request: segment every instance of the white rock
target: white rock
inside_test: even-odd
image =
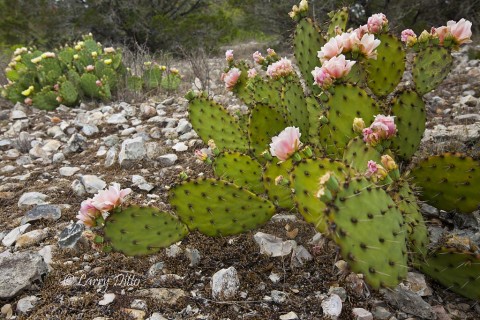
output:
[[[42,257],[44,261],[47,265],[48,267],[48,271],[52,271],[53,269],[52,265],[53,261],[53,252],[56,247],[53,245],[47,245],[38,251],[38,254]]]
[[[29,154],[33,159],[42,158],[47,158],[48,156],[46,151],[42,149],[42,148],[39,143],[29,150]]]
[[[22,195],[18,202],[18,207],[20,208],[24,208],[29,206],[32,205],[46,204],[48,202],[45,202],[47,195],[37,192],[28,192],[23,194]]]
[[[30,222],[20,226],[12,230],[2,239],[2,243],[5,247],[9,247],[14,244],[19,237],[31,226]]]
[[[192,126],[189,121],[185,119],[181,119],[178,123],[177,127],[176,128],[176,132],[180,135],[190,132],[191,129],[192,131]]]
[[[12,110],[12,111],[10,115],[10,120],[15,120],[27,118],[27,116],[24,111],[18,110]]]
[[[279,319],[282,320],[292,320],[299,319],[296,313],[292,311],[288,313],[280,316]]]
[[[153,313],[150,317],[145,320],[166,320],[168,319],[164,317],[159,313]]]
[[[408,272],[407,276],[406,285],[407,288],[421,296],[428,296],[432,295],[432,290],[427,284],[424,275],[416,272]]]
[[[166,255],[169,257],[175,257],[181,254],[184,251],[176,244],[174,244],[164,250],[166,250]]]
[[[17,312],[22,313],[20,314],[25,314],[32,310],[38,302],[39,300],[39,298],[35,296],[28,296],[21,299],[17,302],[17,306],[16,308]]]
[[[59,153],[55,153],[53,156],[52,162],[55,163],[59,163],[65,160],[65,155],[61,152],[57,152]]]
[[[143,159],[146,155],[145,144],[141,136],[136,138],[124,140],[119,154],[119,163],[123,166],[127,166],[132,164]]]
[[[188,150],[188,146],[183,142],[180,142],[176,143],[173,147],[172,145],[172,149],[178,152],[182,152]]]
[[[372,313],[365,309],[361,308],[353,308],[352,310],[352,314],[354,315],[356,320],[372,320],[374,319]]]
[[[71,185],[72,190],[76,195],[81,196],[85,195],[86,193],[86,191],[84,186],[81,181],[76,179],[76,180],[73,181]]]
[[[28,232],[21,235],[16,239],[16,243],[15,248],[22,248],[37,244],[43,240],[48,236],[49,228],[44,228],[46,229],[39,229]]]
[[[95,175],[83,175],[79,178],[84,187],[86,192],[92,194],[94,194],[101,190],[102,190],[107,186],[106,182]]]
[[[332,319],[337,319],[340,314],[341,314],[342,310],[342,302],[341,298],[337,295],[335,294],[330,295],[327,299],[323,300],[321,304],[324,315]]]
[[[46,152],[49,153],[56,152],[62,145],[62,143],[60,141],[52,139],[53,140],[49,140],[43,145],[42,149]]]
[[[98,305],[104,306],[109,304],[113,302],[116,296],[114,293],[105,293],[103,299],[99,301]]]
[[[104,166],[108,168],[115,164],[115,163],[117,156],[117,151],[116,147],[111,147],[106,154]]]
[[[174,165],[178,158],[179,157],[175,154],[165,154],[167,155],[163,155],[158,158],[158,163],[159,161],[160,166],[165,167],[169,167]]]
[[[97,126],[95,125],[87,124],[83,126],[81,132],[87,136],[91,136],[99,132],[99,130]]]
[[[73,175],[79,171],[80,171],[80,168],[76,167],[61,167],[59,170],[60,175],[69,177]]]
[[[222,269],[214,274],[211,281],[212,295],[214,299],[227,300],[232,299],[236,296],[240,283],[237,273],[236,269],[234,267],[230,267],[227,269]]]
[[[282,239],[272,235],[261,232],[257,232],[254,236],[254,239],[260,247],[260,253],[268,255],[272,257],[277,257],[284,256],[290,254],[297,245],[296,241],[292,240],[284,241]]]
[[[120,113],[121,114],[114,114],[109,117],[108,118],[106,122],[109,124],[121,124],[126,123],[128,122],[124,115]]]

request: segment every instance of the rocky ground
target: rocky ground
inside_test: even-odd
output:
[[[180,93],[167,96],[159,96],[142,103],[117,102],[103,105],[83,104],[74,110],[64,107],[48,112],[2,102],[0,113],[0,318],[11,319],[320,319],[334,318],[341,311],[339,319],[480,319],[480,304],[448,291],[412,269],[406,281],[394,290],[370,292],[360,276],[347,271],[333,244],[318,234],[298,216],[285,211],[260,229],[241,235],[223,238],[209,238],[195,232],[168,249],[147,257],[126,257],[121,254],[107,254],[93,250],[82,236],[83,228],[74,218],[82,201],[114,181],[134,190],[128,202],[168,209],[166,198],[170,186],[179,180],[179,172],[185,172],[191,177],[212,175],[211,169],[194,158],[194,150],[204,146],[187,120],[187,103]],[[421,154],[439,151],[464,151],[478,157],[480,150],[480,60],[469,60],[464,50],[455,54],[455,69],[439,88],[426,96],[429,119]],[[423,209],[429,220],[431,235],[437,237],[447,231],[469,236],[474,242],[480,242],[479,215],[453,215],[425,205]],[[230,104],[232,109],[241,109],[242,105],[223,91],[219,82],[213,82],[211,88],[220,102]],[[209,61],[215,71],[211,76],[217,80],[223,65],[222,58]]]

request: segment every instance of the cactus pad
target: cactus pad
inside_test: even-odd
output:
[[[480,191],[478,187],[480,184],[480,162],[461,154],[451,154],[447,153],[439,156],[432,156],[418,163],[411,173],[414,183],[421,188],[421,199],[438,208],[446,211],[455,210],[465,213],[470,213],[478,209],[480,204]]]
[[[286,116],[288,124],[291,126],[299,127],[301,133],[305,133],[303,134],[305,140],[309,131],[309,116],[307,107],[307,103],[304,94],[303,89],[299,80],[295,78],[296,79],[286,82],[282,101],[284,108],[286,111]]]
[[[425,128],[426,118],[425,105],[421,97],[414,90],[405,90],[395,97],[392,103],[390,114],[395,115],[395,122],[397,129],[397,135],[392,142],[392,149],[399,157],[405,160],[409,160],[419,147]]]
[[[325,158],[319,158],[315,159],[304,159],[295,166],[291,174],[292,187],[294,190],[293,199],[299,212],[300,212],[306,221],[315,225],[316,229],[322,233],[326,231],[327,225],[326,218],[324,213],[325,205],[320,199],[316,197],[316,192],[319,188],[319,179],[329,171],[333,171],[338,179],[342,181],[347,169],[343,163]]]
[[[311,73],[315,68],[316,66],[320,66],[320,62],[317,56],[317,52],[321,50],[322,46],[325,44],[325,40],[321,34],[319,29],[310,18],[303,19],[297,24],[294,37],[294,51],[295,57],[302,75],[305,80],[308,87],[315,93],[319,93],[320,89],[315,85],[313,85],[313,77]]]
[[[366,282],[376,289],[380,287],[394,287],[407,275],[407,258],[406,237],[403,225],[404,223],[402,215],[391,198],[384,190],[364,179],[355,179],[343,183],[342,189],[338,192],[334,201],[328,204],[326,211],[329,217],[329,228],[334,241],[340,246],[342,255],[354,272],[364,274]]]
[[[204,97],[196,97],[189,102],[189,118],[194,129],[205,143],[212,138],[215,142],[217,147],[221,150],[227,149],[236,150],[244,152],[248,151],[248,141],[245,134],[240,128],[236,120],[229,114],[225,108],[211,100]]]
[[[338,28],[342,32],[346,30],[346,26],[348,21],[348,8],[344,7],[342,9],[335,11],[333,11],[328,14],[331,19],[331,21],[328,28],[327,35],[329,38],[333,37],[337,35],[336,31],[337,31]]]
[[[453,62],[453,58],[448,50],[442,47],[429,47],[420,51],[415,58],[412,72],[417,92],[421,94],[427,93],[436,88],[446,77],[450,71]]]
[[[48,90],[48,87],[47,87],[33,97],[33,105],[37,107],[38,109],[47,110],[54,110],[59,104],[57,100],[56,101],[57,95],[55,92],[51,91]]]
[[[223,180],[228,180],[239,186],[241,186],[257,194],[260,194],[265,192],[261,176],[262,174],[262,167],[259,162],[247,155],[236,152],[225,152],[215,158],[214,167],[215,176]]]
[[[282,102],[281,95],[283,91],[283,86],[282,82],[274,80],[268,79],[264,79],[257,77],[252,80],[248,86],[251,96],[251,101],[255,103],[266,104],[276,107],[281,108]],[[281,111],[284,113],[284,110]]]
[[[271,142],[272,137],[276,135],[288,126],[283,114],[276,108],[266,105],[258,104],[251,110],[248,129],[248,134],[250,141],[250,145],[255,157],[260,158],[260,154],[265,150],[268,149]]]
[[[335,86],[332,91],[328,96],[326,116],[329,122],[321,127],[320,132],[321,144],[328,155],[337,158],[341,158],[345,148],[350,140],[357,135],[352,128],[354,118],[363,118],[366,123],[373,120],[375,115],[381,113],[376,101],[368,95],[364,90],[357,86],[349,84]]]
[[[348,144],[344,152],[343,158],[344,162],[354,169],[363,174],[367,169],[367,165],[369,160],[373,160],[377,163],[381,163],[381,154],[375,148],[368,145],[359,137],[354,137]]]
[[[374,94],[378,96],[385,96],[392,92],[396,88],[402,77],[405,69],[405,60],[406,54],[403,48],[401,41],[393,35],[385,34],[381,34],[376,36],[381,42],[377,49],[377,60],[368,59],[366,63],[366,70],[368,74],[368,80],[367,84]]]
[[[236,96],[241,99],[246,105],[251,105],[255,102],[252,98],[252,93],[248,84],[249,81],[248,76],[248,71],[250,68],[245,61],[238,61],[234,63],[234,67],[238,68],[241,72],[241,73],[233,90]]]
[[[180,240],[188,234],[187,227],[170,214],[151,207],[138,207],[133,206],[126,208],[116,208],[114,212],[106,219],[105,226],[105,235],[107,240],[115,250],[123,253],[126,255],[144,255],[158,252],[162,248],[167,247]]]
[[[290,177],[290,172],[293,168],[293,161],[291,158],[285,161],[279,162],[277,158],[273,158],[273,162],[268,162],[263,173],[263,180],[265,188],[267,192],[268,198],[276,205],[284,209],[290,210],[295,207],[292,197],[291,184],[291,180],[288,186],[282,185],[275,185],[275,179],[280,175],[287,179]]]
[[[169,201],[173,208],[182,221],[192,230],[196,229],[200,232],[210,236],[226,236],[240,233],[257,228],[265,223],[271,218],[275,211],[275,207],[270,201],[261,198],[251,192],[226,181],[211,179],[203,179],[199,180],[188,181],[176,186],[170,190],[170,196]]]
[[[463,252],[453,248],[441,248],[432,254],[424,263],[419,266],[420,270],[429,276],[442,284],[450,290],[474,300],[480,300],[480,255],[469,252]]]
[[[63,99],[62,103],[67,106],[74,106],[77,104],[78,100],[78,93],[73,83],[69,80],[65,81],[60,84],[59,93],[62,99]]]

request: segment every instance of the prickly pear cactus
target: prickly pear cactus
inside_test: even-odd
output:
[[[309,115],[307,107],[307,102],[304,95],[303,89],[299,80],[296,78],[285,83],[284,92],[282,99],[282,104],[284,107],[286,114],[286,118],[290,126],[294,126],[299,128],[301,132],[309,133]]]
[[[432,156],[420,162],[412,169],[411,174],[414,184],[421,189],[420,199],[426,201],[430,204],[440,209],[448,211],[455,210],[465,213],[470,213],[478,209],[480,204],[480,191],[478,187],[480,184],[480,162],[464,155],[447,153],[439,156]]]
[[[247,137],[240,127],[238,123],[233,116],[230,115],[224,107],[207,98],[198,96],[189,101],[189,118],[192,126],[206,144],[211,139],[213,139],[220,150],[237,150],[241,152],[246,152],[249,150]]]
[[[329,171],[335,172],[337,177],[342,180],[347,175],[349,171],[345,165],[338,161],[333,161],[327,158],[317,158],[315,159],[304,159],[300,162],[296,164],[291,174],[292,188],[294,191],[293,199],[298,210],[306,221],[313,224],[318,231],[323,232],[327,232],[327,221],[324,211],[325,205],[315,194],[319,187],[319,182],[320,178]]]
[[[376,149],[368,145],[359,137],[355,137],[350,141],[345,149],[343,157],[343,161],[352,168],[362,173],[366,171],[367,167],[368,161],[372,160],[376,162],[376,163],[380,163],[382,154]]]
[[[407,254],[406,239],[402,214],[388,194],[381,188],[364,179],[354,179],[344,182],[334,200],[328,203],[325,211],[328,216],[330,233],[333,239],[340,247],[342,256],[348,263],[354,272],[364,274],[366,282],[374,288],[387,287],[394,287],[407,275]]]
[[[182,222],[186,224],[191,231],[196,230],[209,236],[226,236],[240,233],[257,228],[267,222],[273,215],[275,211],[275,207],[270,201],[261,198],[249,191],[243,188],[226,181],[211,179],[203,179],[199,180],[188,181],[178,185],[171,189],[169,195],[169,201]]]
[[[140,207],[133,206],[126,208],[118,208],[105,220],[105,237],[114,250],[131,256],[138,255],[145,255],[157,252],[161,249],[169,246],[185,237],[188,233],[187,227],[177,219],[168,213],[159,211],[158,209],[150,207]]]
[[[248,134],[251,149],[255,157],[260,158],[263,151],[268,149],[271,138],[279,133],[287,126],[287,122],[282,112],[277,108],[266,105],[258,104],[251,110],[249,119]]]
[[[260,163],[248,155],[237,152],[224,152],[215,158],[213,169],[215,173],[215,176],[223,180],[227,180],[233,182],[235,185],[244,187],[256,194],[261,194],[265,192],[265,189],[261,178],[262,172],[262,167]]]
[[[328,28],[327,35],[329,38],[334,36],[337,35],[337,31],[345,31],[348,20],[348,8],[344,6],[341,10],[333,11],[328,14],[331,19],[330,23]]]
[[[291,158],[285,161],[277,162],[275,158],[273,162],[269,162],[265,167],[263,174],[263,182],[269,199],[276,205],[281,208],[288,210],[292,210],[295,206],[292,197],[292,192],[290,184],[291,182],[289,178],[290,176],[290,172],[294,166],[293,160]],[[282,184],[277,184],[277,177],[281,176],[288,181],[288,185]]]
[[[392,143],[392,150],[402,159],[408,161],[418,149],[425,129],[426,117],[425,105],[421,97],[413,90],[406,90],[396,95],[392,102],[389,113],[394,115],[397,129],[397,134]]]
[[[446,77],[450,71],[453,62],[453,58],[448,50],[442,47],[432,46],[421,50],[415,57],[412,73],[417,92],[420,94],[425,94],[436,88]]]

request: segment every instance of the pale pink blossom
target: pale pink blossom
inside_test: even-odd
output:
[[[375,174],[378,170],[378,166],[376,162],[372,160],[369,160],[367,164],[367,169],[366,176],[369,177]]]
[[[106,47],[108,48],[104,48],[104,53],[107,54],[111,53],[115,53],[115,49],[112,47]]]
[[[89,72],[94,71],[95,67],[92,65],[87,65],[85,68],[86,71]]]
[[[257,74],[257,70],[254,68],[252,68],[248,70],[248,75],[247,73],[248,78],[254,78]]]
[[[332,84],[333,80],[328,73],[325,68],[314,67],[316,68],[311,72],[313,76],[314,80],[314,85],[318,85],[318,86],[323,88],[327,88]]]
[[[360,26],[356,29],[353,30],[352,33],[355,33],[358,39],[361,39],[365,34],[369,32],[368,27],[368,25],[364,25]]]
[[[63,98],[61,96],[57,96],[56,99],[56,100],[58,103],[62,103],[63,102]]]
[[[268,56],[275,56],[277,55],[274,49],[268,48],[267,47],[267,52]]]
[[[208,155],[207,152],[202,149],[202,150],[197,149],[194,153],[196,158],[201,161],[204,162],[208,159]]]
[[[129,188],[125,189],[120,189],[120,184],[114,183],[106,190],[102,190],[97,193],[92,199],[92,203],[98,211],[106,212],[111,210],[117,207],[123,203],[127,195],[133,191]]]
[[[375,14],[368,18],[367,25],[368,31],[371,33],[377,33],[381,31],[383,27],[387,25],[388,21],[386,17],[383,13],[377,13],[379,14]]]
[[[352,51],[358,45],[360,41],[357,32],[355,32],[355,30],[351,32],[346,32],[336,37],[342,44],[343,49],[342,52],[345,53]]]
[[[449,28],[446,27],[446,26],[442,26],[437,28],[432,27],[431,31],[431,35],[435,37],[438,37],[439,41],[440,44],[443,45],[445,38],[450,32],[449,33]],[[419,40],[422,40],[420,39],[424,33],[422,31],[421,37],[420,35]]]
[[[103,84],[100,80],[96,80],[96,85],[99,87],[103,86]]]
[[[410,46],[414,45],[417,41],[417,36],[413,30],[409,29],[406,29],[401,32],[401,41],[405,42],[406,45]]]
[[[24,103],[27,105],[31,106],[33,104],[33,100],[32,99],[27,97],[26,99],[25,97]]]
[[[379,180],[384,180],[388,175],[388,173],[386,169],[381,165],[372,160],[369,160],[367,164],[367,169],[365,173],[365,177],[372,178],[374,182],[378,181]]]
[[[377,59],[377,53],[376,48],[380,45],[381,41],[374,38],[376,37],[372,34],[365,34],[361,39],[359,45],[360,52],[364,54],[366,58],[371,59]]]
[[[363,132],[363,141],[369,145],[371,146],[375,146],[380,142],[380,138],[378,134],[378,133],[373,131],[372,128],[368,127],[368,128],[363,129],[362,134]]]
[[[330,76],[332,78],[338,79],[348,74],[350,71],[352,67],[356,62],[354,61],[346,60],[344,55],[342,54],[340,55],[332,58],[324,63],[322,66],[325,70]]]
[[[253,53],[253,59],[257,64],[261,64],[263,63],[265,59],[259,51],[255,51],[257,52]]]
[[[223,73],[222,76],[222,80],[224,81],[226,89],[230,91],[234,88],[241,74],[241,71],[237,68],[231,68],[227,73]]]
[[[323,63],[328,60],[342,53],[343,49],[343,42],[341,36],[335,36],[337,37],[332,37],[321,49],[317,54],[318,58],[319,58],[321,63]]]
[[[386,139],[393,137],[396,133],[397,131],[396,126],[394,122],[394,116],[391,116],[377,115],[374,120],[374,121],[371,126],[371,127],[374,131],[379,132],[380,137]]]
[[[294,73],[292,64],[290,60],[286,58],[283,58],[278,61],[268,66],[266,73],[269,76],[273,78],[278,78],[290,75],[290,74]]]
[[[41,57],[45,59],[48,58],[55,58],[56,54],[55,56],[55,53],[51,52],[46,52],[41,55]]]
[[[270,152],[272,156],[275,156],[282,161],[287,160],[291,156],[299,149],[301,145],[300,138],[301,134],[299,128],[293,127],[287,127],[278,135],[273,137],[270,146]]]
[[[84,200],[81,204],[80,209],[76,218],[81,221],[87,226],[91,227],[95,226],[95,219],[101,216],[101,211],[97,209],[93,202],[93,199],[89,198],[90,199]]]
[[[60,87],[58,83],[54,85],[53,88],[55,91],[59,91]]]
[[[453,21],[448,21],[447,24],[447,28],[449,28],[449,31],[453,37],[457,45],[473,42],[469,39],[472,35],[471,26],[472,28],[472,23],[469,21],[462,18],[461,20],[457,22]]]
[[[226,61],[229,62],[233,61],[234,57],[233,52],[233,50],[229,49],[231,50],[227,50],[225,54]]]

